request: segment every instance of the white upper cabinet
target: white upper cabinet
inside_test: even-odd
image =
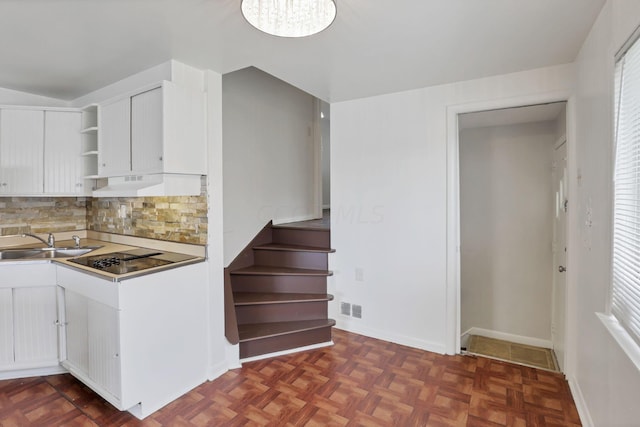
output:
[[[161,173],[206,175],[206,157],[204,99],[204,92],[183,88],[165,80],[162,86],[121,99],[101,105],[101,113],[99,145],[100,157],[99,176],[108,177],[137,174],[141,175]]]
[[[98,174],[105,177],[112,176],[116,176],[129,174],[131,169],[130,127],[131,115],[131,106],[130,97],[101,105],[100,112],[99,147],[99,157]]]
[[[43,193],[43,166],[44,144],[44,111],[27,109],[0,109],[0,194],[19,194],[30,195]]]
[[[29,196],[48,195],[80,195],[84,193],[80,132],[81,122],[80,111],[30,108],[0,108],[0,194]]]
[[[44,150],[44,193],[51,195],[70,195],[83,194],[83,165],[81,153],[81,113],[73,111],[45,111]]]
[[[131,112],[132,116],[131,127],[131,138],[132,170],[138,173],[157,173],[162,172],[163,164],[163,98],[162,88],[157,88],[131,97]]]

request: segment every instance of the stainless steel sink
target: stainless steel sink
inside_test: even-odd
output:
[[[41,254],[41,251],[36,249],[6,249],[0,251],[0,260],[20,259],[25,258],[29,258],[37,256]]]
[[[101,246],[81,246],[83,247],[60,248],[20,248],[0,250],[0,260],[34,259],[43,259],[68,258],[83,255],[94,250],[103,247]]]

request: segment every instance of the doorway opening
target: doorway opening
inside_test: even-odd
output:
[[[566,265],[565,220],[567,201],[566,156],[566,102],[549,103],[458,114],[459,244],[459,267],[460,295],[459,310],[460,348],[473,353],[552,370],[562,369],[564,357],[566,290],[564,270]]]

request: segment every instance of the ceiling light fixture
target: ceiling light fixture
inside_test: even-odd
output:
[[[242,0],[241,7],[242,14],[249,23],[259,30],[269,34],[281,37],[303,37],[319,33],[331,25],[335,18],[337,12],[335,0]]]

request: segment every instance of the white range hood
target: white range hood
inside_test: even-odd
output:
[[[201,191],[201,175],[167,174],[151,174],[149,175],[135,175],[115,177],[110,177],[106,186],[97,189],[92,192],[92,197],[129,197],[162,196],[193,196],[200,195]]]

